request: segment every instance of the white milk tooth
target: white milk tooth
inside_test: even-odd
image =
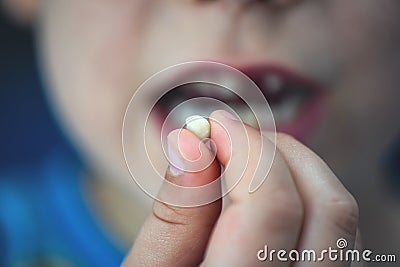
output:
[[[202,140],[210,137],[210,124],[207,119],[201,116],[197,115],[194,115],[187,118],[186,119],[186,123],[185,128],[192,132],[193,133]]]

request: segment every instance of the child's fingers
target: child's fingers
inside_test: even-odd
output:
[[[158,201],[154,203],[152,214],[149,215],[131,251],[124,262],[124,266],[198,266],[202,260],[208,240],[214,225],[221,211],[221,200],[219,200],[203,206],[192,208],[184,208],[172,206]],[[181,172],[176,168],[171,168],[167,171],[166,180],[181,186],[200,186],[208,183],[219,177],[220,173],[219,165],[203,143],[194,135],[187,130],[183,130],[179,133],[177,129],[168,136],[170,153],[179,153],[179,149],[183,155],[190,160],[193,160],[200,155],[199,149],[203,152],[201,156],[212,163],[204,169],[197,172]],[[179,190],[176,198],[195,198],[196,194],[179,194]],[[160,194],[170,193],[163,187]],[[176,154],[171,157],[171,159],[181,156]]]
[[[312,249],[318,252],[329,248],[336,249],[340,248],[347,249],[354,249],[358,217],[358,207],[356,202],[352,195],[347,191],[340,181],[323,161],[318,156],[305,146],[291,137],[286,135],[278,135],[278,140],[277,145],[279,150],[290,168],[303,201],[305,210],[305,215],[303,228],[301,238],[299,245],[300,250]],[[348,266],[348,262],[342,261],[329,261],[325,255],[324,266]],[[308,262],[306,266],[320,266],[322,262]]]
[[[271,249],[283,249],[290,250],[296,247],[302,224],[302,204],[289,170],[281,156],[277,155],[267,180],[256,192],[250,194],[248,188],[257,168],[267,167],[270,154],[274,152],[273,143],[266,138],[261,136],[258,130],[245,126],[246,133],[243,132],[243,126],[241,122],[232,120],[226,117],[224,112],[218,111],[211,114],[211,137],[217,146],[217,156],[222,165],[226,168],[225,176],[228,186],[235,182],[237,174],[242,173],[240,164],[232,164],[232,160],[238,163],[247,164],[243,177],[238,184],[229,194],[232,203],[221,216],[216,226],[207,251],[205,261],[205,266],[254,266],[258,264],[264,265],[265,263],[258,261],[257,252],[267,244]],[[273,262],[278,266],[289,266],[291,262]],[[261,165],[257,166],[261,156]],[[262,148],[260,145],[262,140],[264,144]],[[246,151],[250,151],[249,155]]]

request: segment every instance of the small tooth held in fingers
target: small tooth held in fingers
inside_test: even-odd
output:
[[[192,132],[193,133],[202,140],[202,139],[209,138],[210,136],[210,125],[209,121],[205,118],[201,116],[197,115],[194,115],[187,118],[186,119],[186,123],[185,128]]]

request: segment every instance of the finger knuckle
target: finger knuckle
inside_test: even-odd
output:
[[[187,224],[189,220],[188,215],[181,211],[177,208],[169,205],[165,203],[157,201],[155,201],[153,206],[152,213],[154,217],[155,217],[159,220],[165,223],[175,225],[185,225]]]
[[[330,197],[327,201],[326,206],[326,211],[329,215],[334,223],[338,228],[346,233],[353,235],[356,233],[357,226],[359,218],[359,209],[358,204],[354,197],[349,193],[347,193]]]

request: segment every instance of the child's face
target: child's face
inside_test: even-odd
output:
[[[77,0],[69,1],[49,0],[42,3],[39,30],[39,42],[51,100],[62,118],[65,128],[82,149],[85,155],[96,167],[101,166],[107,171],[124,170],[121,143],[121,127],[125,109],[133,93],[142,82],[157,71],[177,63],[194,60],[210,60],[230,64],[236,67],[251,66],[281,66],[320,84],[327,93],[327,99],[323,104],[322,119],[310,111],[305,120],[316,128],[308,136],[308,143],[327,160],[338,173],[350,171],[348,161],[352,161],[351,167],[358,166],[358,153],[369,153],[362,160],[376,159],[388,140],[394,136],[395,112],[397,97],[395,77],[397,50],[400,32],[396,27],[400,8],[397,0],[365,0],[241,1],[149,0],[87,1]],[[296,115],[302,111],[290,101],[297,89],[292,89],[280,103],[273,107],[279,128],[281,113],[293,109]],[[289,129],[297,127],[295,115],[291,114],[288,119]],[[303,139],[300,129],[290,129],[289,132]],[[260,75],[269,75],[267,70]],[[279,8],[272,8],[275,2]]]

